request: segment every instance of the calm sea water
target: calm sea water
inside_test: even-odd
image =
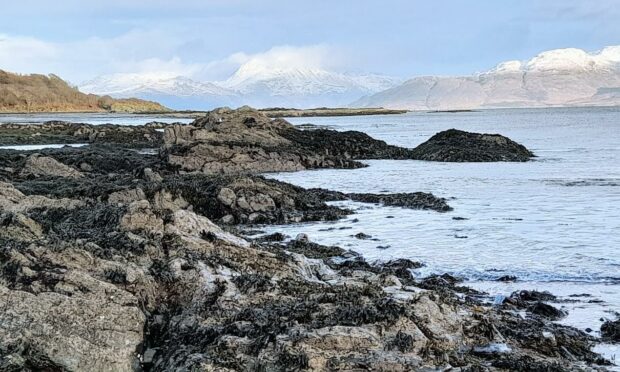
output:
[[[470,284],[494,295],[504,295],[521,288],[549,290],[567,298],[570,294],[590,293],[593,297],[579,303],[562,305],[572,312],[564,322],[584,328],[600,329],[600,317],[614,318],[613,311],[620,311],[620,108],[571,108],[567,109],[498,110],[458,113],[412,113],[401,115],[288,119],[295,124],[313,123],[339,130],[357,130],[399,146],[414,147],[441,130],[455,128],[469,131],[504,134],[531,149],[538,156],[534,161],[523,163],[445,163],[418,161],[366,161],[369,167],[355,170],[320,170],[275,174],[268,176],[305,187],[322,187],[345,192],[387,193],[425,191],[449,199],[454,212],[440,213],[347,202],[336,204],[355,209],[356,214],[344,220],[330,223],[311,223],[268,228],[293,236],[303,231],[315,242],[351,248],[371,260],[409,258],[427,264],[415,274],[422,276],[446,272],[467,278]],[[519,282],[507,284],[493,281],[503,275],[517,275]],[[353,235],[360,231],[379,240],[357,240]],[[587,302],[593,299],[605,301],[597,306]]]
[[[82,123],[93,124],[97,125],[102,124],[107,124],[140,125],[155,121],[167,123],[181,122],[182,123],[190,123],[194,119],[176,118],[159,115],[126,114],[120,113],[116,114],[104,113],[34,113],[32,114],[0,114],[0,123],[19,123],[23,124],[38,123],[55,120]]]

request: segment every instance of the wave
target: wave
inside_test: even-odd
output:
[[[620,186],[620,178],[585,178],[583,179],[570,180],[556,179],[547,179],[542,181],[552,185],[571,187],[601,186],[610,187],[615,187]]]
[[[496,281],[501,278],[507,276],[515,276],[518,282],[562,282],[585,283],[600,283],[605,284],[620,285],[620,276],[613,276],[602,274],[585,274],[579,275],[553,272],[549,271],[506,270],[493,269],[487,270],[470,269],[456,270],[442,270],[441,268],[425,266],[411,271],[416,278],[423,278],[432,275],[439,275],[447,273],[453,276],[469,281]]]

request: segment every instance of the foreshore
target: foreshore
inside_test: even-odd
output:
[[[278,233],[251,240],[243,232],[248,224],[279,224],[338,219],[352,212],[328,205],[327,201],[348,199],[445,213],[451,210],[446,196],[415,192],[400,194],[346,194],[323,189],[307,189],[262,177],[259,173],[322,168],[358,168],[364,159],[422,159],[436,161],[527,161],[534,154],[504,137],[447,131],[414,150],[391,146],[359,132],[300,131],[282,119],[271,120],[266,113],[245,108],[237,111],[216,110],[188,125],[96,126],[50,122],[46,128],[0,126],[0,144],[89,143],[85,147],[53,149],[30,152],[0,150],[0,240],[3,246],[0,256],[0,355],[4,367],[80,370],[157,370],[188,369],[221,370],[349,370],[363,368],[374,370],[555,370],[604,369],[608,362],[590,350],[599,341],[586,333],[552,322],[566,314],[544,302],[554,295],[535,291],[519,291],[497,304],[488,304],[480,293],[459,284],[459,279],[446,274],[415,280],[409,270],[424,264],[406,259],[371,264],[353,251],[312,243],[312,237],[301,235],[290,239]],[[454,148],[466,140],[467,149]]]

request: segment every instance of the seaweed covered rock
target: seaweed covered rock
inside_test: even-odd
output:
[[[39,155],[41,154],[33,154],[28,157],[25,162],[21,171],[21,176],[47,176],[58,177],[77,178],[82,176],[81,172],[77,171],[77,170],[59,162],[53,158]]]
[[[615,321],[605,321],[601,327],[601,335],[606,339],[617,342],[620,342],[620,319]]]
[[[418,160],[452,162],[496,162],[500,161],[517,162],[522,162],[530,160],[534,155],[533,153],[523,146],[499,134],[486,134],[472,133],[454,129],[450,129],[436,134],[429,139],[412,150],[412,158]]]
[[[379,203],[388,206],[396,206],[414,209],[434,210],[440,212],[445,212],[453,210],[447,203],[446,199],[437,197],[430,193],[417,192],[415,193],[378,194],[363,193],[365,194],[355,193],[347,194],[348,197],[355,201],[370,203]]]
[[[160,187],[168,191],[173,195],[181,197],[193,206],[194,210],[205,215],[214,220],[227,225],[242,223],[281,223],[328,220],[335,220],[351,213],[349,210],[327,205],[323,197],[309,190],[282,182],[268,179],[258,176],[217,176],[194,173],[189,174],[169,176],[164,179]]]
[[[45,184],[80,190],[79,200],[25,194],[6,183],[1,185],[0,258],[0,368],[12,370],[155,370],[353,370],[362,367],[374,370],[401,370],[491,367],[517,370],[568,370],[601,361],[590,349],[592,338],[577,330],[555,324],[545,318],[523,319],[518,314],[500,310],[458,295],[457,280],[448,276],[422,283],[413,278],[410,271],[421,266],[415,261],[399,260],[369,264],[359,255],[341,248],[323,246],[301,238],[285,243],[255,241],[251,243],[220,228],[208,218],[209,206],[198,203],[202,198],[186,191],[187,183],[207,192],[207,203],[276,213],[288,191],[295,203],[323,202],[325,197],[339,197],[339,193],[319,192],[298,200],[305,190],[287,189],[262,178],[226,177],[176,178],[164,173],[161,182],[136,171],[120,176],[113,185],[92,185],[88,175],[77,179],[47,178]],[[510,344],[507,353],[479,352],[500,341]],[[39,190],[31,180],[16,179],[24,190]],[[33,198],[45,201],[34,205]]]
[[[162,144],[163,134],[156,130],[166,126],[163,124],[157,124],[129,126],[110,124],[97,125],[81,123],[74,123],[62,121],[48,121],[41,124],[0,124],[0,145],[64,144],[89,143],[113,143],[131,147],[158,147]]]
[[[195,120],[191,125],[183,126],[178,125],[167,128],[164,136],[165,150],[169,163],[177,166],[186,171],[199,171],[210,174],[253,173],[285,171],[293,171],[318,168],[356,168],[364,166],[355,159],[404,159],[408,157],[409,150],[388,145],[382,141],[376,140],[361,132],[340,132],[329,130],[301,131],[283,119],[272,119],[260,111],[245,107],[237,110],[222,108],[211,111],[205,117]]]

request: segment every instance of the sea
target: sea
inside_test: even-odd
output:
[[[279,231],[292,237],[305,232],[313,242],[339,246],[359,252],[370,261],[407,258],[426,264],[414,274],[420,277],[446,273],[463,278],[466,285],[488,293],[489,301],[497,302],[514,291],[528,289],[551,292],[560,298],[554,305],[568,311],[569,316],[559,321],[599,336],[602,320],[615,319],[620,311],[620,107],[610,108],[571,108],[501,109],[466,112],[416,112],[399,115],[343,117],[288,118],[295,125],[310,124],[340,131],[359,130],[393,145],[415,147],[440,131],[452,128],[473,132],[502,134],[524,145],[537,155],[533,161],[522,163],[444,163],[440,162],[380,160],[364,161],[369,167],[351,170],[317,170],[267,175],[273,178],[304,187],[321,187],[344,192],[367,193],[429,192],[446,199],[455,210],[444,213],[351,202],[332,203],[355,210],[355,214],[336,222],[322,222],[268,227],[268,232]],[[620,358],[619,345],[600,345],[597,349],[611,359]],[[505,275],[515,276],[518,281],[506,283],[496,280]],[[362,232],[378,240],[360,240],[354,236]]]
[[[290,173],[274,173],[265,176],[308,188],[319,187],[345,192],[372,193],[429,192],[446,199],[454,211],[443,213],[353,202],[336,202],[332,204],[352,209],[356,214],[335,222],[319,222],[262,227],[266,233],[280,231],[292,237],[305,232],[313,242],[355,250],[371,261],[407,258],[426,265],[413,273],[417,277],[447,273],[464,279],[466,285],[488,293],[488,301],[497,303],[514,291],[525,289],[548,291],[559,297],[553,305],[568,311],[569,315],[558,322],[582,329],[597,337],[603,320],[616,319],[620,311],[620,108],[587,108],[496,109],[465,112],[414,112],[398,115],[287,118],[291,123],[305,127],[309,124],[341,131],[358,130],[397,146],[415,147],[440,131],[452,128],[481,133],[500,133],[524,145],[537,155],[530,162],[451,163],[405,160],[366,160],[367,167],[353,170],[313,170]],[[0,121],[35,122],[39,120],[65,120],[90,123],[143,124],[150,121],[192,121],[156,116],[72,114],[59,119],[57,115],[13,116],[0,115]],[[595,349],[611,359],[620,358],[619,345],[601,344]],[[501,282],[496,279],[509,275],[517,278],[515,282]],[[354,236],[362,231],[373,239],[361,240]]]

